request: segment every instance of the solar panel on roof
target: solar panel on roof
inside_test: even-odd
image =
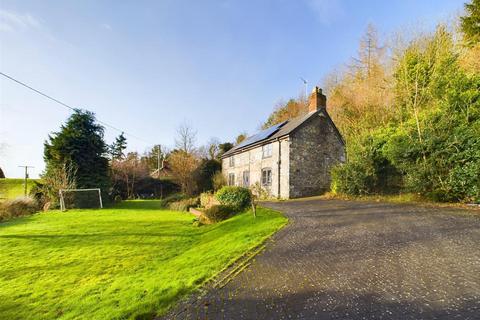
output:
[[[251,144],[253,144],[262,140],[266,139],[271,136],[279,130],[283,125],[287,123],[287,121],[278,124],[261,131],[250,137],[238,145],[237,145],[235,149],[241,148]]]

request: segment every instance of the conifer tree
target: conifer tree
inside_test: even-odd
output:
[[[473,46],[480,42],[480,0],[472,0],[472,2],[465,4],[465,8],[467,13],[465,16],[461,17],[461,28],[463,32],[468,45]]]
[[[110,153],[113,161],[114,160],[120,160],[124,158],[125,156],[124,152],[127,146],[127,140],[123,131],[115,140],[110,147]]]
[[[74,113],[70,116],[65,124],[61,126],[60,131],[51,134],[44,144],[44,158],[46,165],[46,169],[44,173],[44,178],[53,175],[57,171],[62,168],[68,167],[75,171],[74,182],[77,188],[101,188],[104,192],[109,186],[109,163],[106,156],[108,149],[104,139],[104,128],[96,122],[95,116],[92,112],[76,109]]]

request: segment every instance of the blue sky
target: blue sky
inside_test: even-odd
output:
[[[358,41],[369,23],[375,24],[382,36],[408,29],[430,30],[437,22],[454,17],[462,11],[464,1],[446,0],[349,1],[345,0],[250,0],[186,1],[180,0],[148,1],[18,1],[0,0],[0,70],[73,106],[93,110],[99,119],[144,139],[128,137],[129,149],[142,152],[156,143],[172,147],[176,128],[185,121],[197,130],[197,144],[205,143],[211,136],[227,142],[243,131],[253,133],[265,119],[279,100],[297,96],[303,87],[299,76],[309,79],[309,86],[320,84],[324,76],[356,54]],[[69,115],[70,111],[1,77],[0,86],[0,164],[8,177],[22,177],[23,171],[17,165],[34,165],[33,176],[38,176],[43,170],[43,144],[49,133],[56,131]],[[119,132],[106,128],[106,139],[110,143]]]

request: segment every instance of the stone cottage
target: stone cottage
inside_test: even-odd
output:
[[[345,161],[345,142],[326,110],[326,97],[320,88],[316,87],[309,98],[308,114],[289,120],[266,129],[248,138],[227,152],[222,157],[222,170],[229,184],[248,187],[258,182],[273,197],[286,199],[318,195],[329,189],[331,180],[329,172],[332,165],[336,163]]]

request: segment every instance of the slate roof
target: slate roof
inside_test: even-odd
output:
[[[297,128],[313,116],[319,112],[311,112],[311,113],[291,119],[285,122],[280,128],[264,138],[259,140],[255,140],[254,142],[250,143],[242,143],[234,147],[222,155],[222,159],[236,153],[241,152],[245,149],[264,144],[267,142],[275,140],[278,138],[283,137],[288,135]],[[246,139],[246,141],[255,136],[260,135],[265,132],[270,131],[273,126],[254,134],[256,135],[250,137]]]

